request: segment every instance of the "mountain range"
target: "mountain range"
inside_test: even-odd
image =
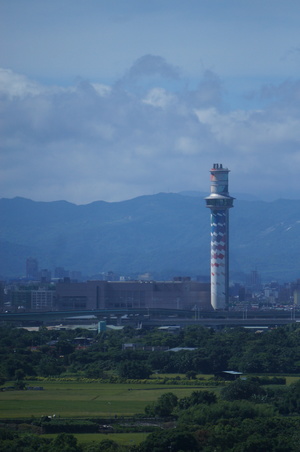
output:
[[[126,276],[149,274],[155,279],[167,279],[177,276],[186,276],[208,278],[210,263],[210,212],[206,207],[201,193],[161,193],[119,202],[98,201],[84,205],[77,205],[64,201],[38,202],[18,197],[12,199],[0,198],[0,245],[1,249],[0,266],[0,278],[19,277],[25,276],[25,263],[28,256],[38,259],[40,267],[52,270],[56,267],[63,267],[69,270],[78,270],[90,277],[109,271]],[[230,212],[230,280],[240,281],[253,270],[257,270],[264,281],[276,280],[290,282],[300,277],[300,200],[280,200],[269,202],[237,197]]]

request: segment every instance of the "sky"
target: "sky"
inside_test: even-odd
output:
[[[11,198],[19,196],[39,201],[67,200],[76,204],[85,204],[99,200],[112,202],[163,192],[199,191],[209,194],[209,171],[214,162],[230,168],[230,195],[246,193],[264,200],[283,198],[300,200],[300,0],[0,0],[0,198]]]

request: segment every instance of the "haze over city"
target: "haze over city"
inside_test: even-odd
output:
[[[244,2],[233,0],[188,1],[164,0],[146,2],[133,0],[41,2],[36,0],[20,1],[0,0],[0,71],[1,151],[0,196],[10,198],[20,196],[39,201],[65,200],[78,204],[89,203],[96,200],[119,201],[146,194],[192,190],[207,192],[209,188],[209,170],[214,162],[223,162],[231,171],[230,178],[231,194],[245,192],[265,200],[281,198],[299,199],[300,84],[299,80],[300,46],[299,18],[300,4],[293,0],[282,1],[272,0]]]

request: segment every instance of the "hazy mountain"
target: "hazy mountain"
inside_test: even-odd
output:
[[[58,265],[70,270],[81,270],[86,276],[111,270],[122,275],[149,272],[164,279],[177,275],[208,275],[210,254],[210,224],[209,211],[201,197],[188,194],[161,193],[153,196],[144,196],[121,202],[109,203],[101,201],[79,206],[64,201],[50,202],[35,202],[24,198],[0,199],[0,244],[1,248],[0,273],[3,277],[25,275],[25,259],[30,256],[37,258],[41,268],[53,269]],[[280,200],[272,202],[236,200],[235,206],[230,212],[230,259],[231,275],[235,279],[241,274],[257,269],[265,280],[276,279],[290,281],[300,277],[300,201]]]
[[[240,193],[236,194],[233,194],[232,196],[240,200],[247,201],[257,201],[261,200],[261,199],[254,195],[245,193]],[[200,198],[204,198],[210,194],[208,192],[190,191],[183,191],[178,194],[180,194],[184,196],[191,196]]]

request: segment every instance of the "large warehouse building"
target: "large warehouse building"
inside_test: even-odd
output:
[[[211,310],[210,297],[210,284],[192,281],[188,278],[179,278],[173,281],[166,281],[162,282],[152,281],[122,281],[118,282],[104,281],[90,281],[79,283],[72,283],[68,282],[58,283],[56,287],[56,309],[64,311],[65,310],[121,309],[158,308],[175,309],[192,309]]]

